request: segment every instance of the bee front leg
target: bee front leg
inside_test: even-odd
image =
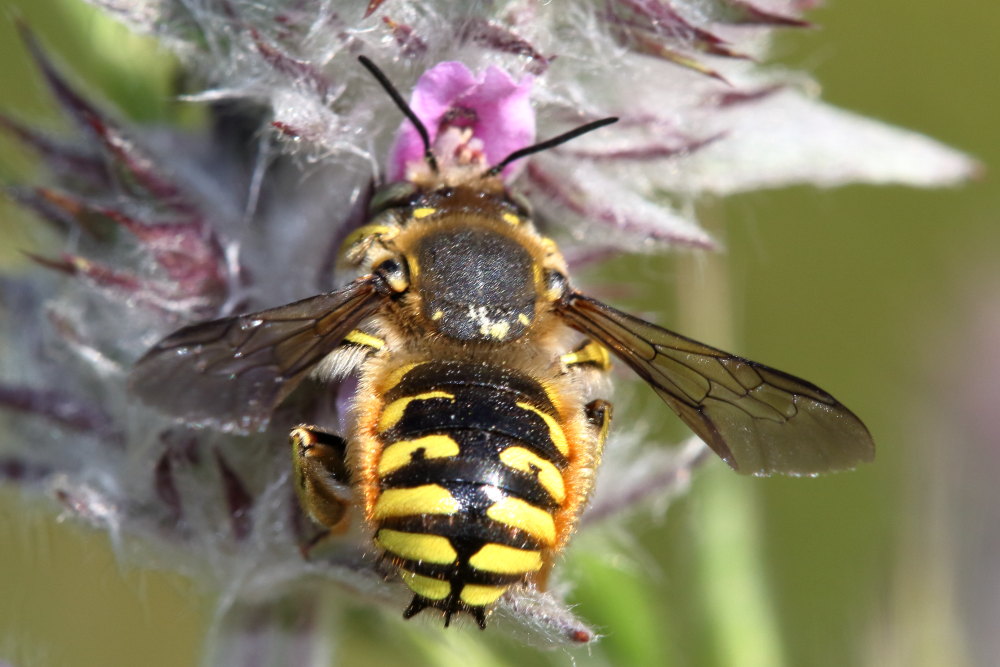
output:
[[[315,521],[327,529],[301,547],[305,556],[317,544],[329,536],[343,533],[349,525],[348,516],[353,499],[350,484],[350,476],[346,464],[346,440],[337,435],[325,432],[311,426],[303,425],[292,429],[289,438],[292,449],[293,475],[296,493],[301,507]]]

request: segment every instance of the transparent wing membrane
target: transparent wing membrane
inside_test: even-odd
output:
[[[803,475],[847,469],[874,458],[874,445],[867,429],[853,413],[826,392],[812,384],[788,374],[702,344],[632,316],[576,292],[562,301],[559,311],[568,325],[601,342],[638,373],[693,431],[733,468],[743,474],[764,475],[775,473]]]
[[[338,291],[309,298],[287,305],[255,313],[191,325],[172,334],[157,344],[138,361],[131,374],[131,388],[140,399],[171,415],[197,426],[214,426],[228,431],[249,432],[265,427],[275,407],[293,390],[318,362],[331,352],[358,323],[373,312],[379,303],[373,280],[365,276]]]

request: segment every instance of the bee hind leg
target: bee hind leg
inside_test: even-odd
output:
[[[542,558],[542,566],[536,571],[528,575],[526,581],[529,587],[539,591],[544,592],[548,590],[549,577],[554,565],[555,559],[555,555],[545,553]]]
[[[613,410],[612,404],[608,401],[603,399],[597,399],[592,401],[585,406],[585,416],[596,436],[597,449],[596,454],[599,458],[601,456],[609,431]]]
[[[590,339],[586,339],[574,350],[560,356],[560,360],[566,369],[595,369],[601,371],[607,371],[611,366],[610,354],[604,346]]]
[[[324,527],[324,531],[301,546],[304,557],[315,546],[329,536],[343,533],[349,525],[349,509],[353,501],[350,485],[350,477],[346,462],[346,439],[311,426],[304,425],[293,428],[288,437],[292,448],[293,479],[300,506],[314,521]]]

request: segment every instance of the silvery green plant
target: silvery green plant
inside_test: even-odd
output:
[[[700,198],[803,183],[826,186],[860,182],[940,186],[966,179],[976,167],[968,158],[927,138],[829,107],[817,98],[818,86],[805,75],[765,63],[772,33],[807,25],[799,13],[814,3],[801,0],[660,0],[457,2],[287,0],[264,3],[241,0],[89,0],[135,30],[155,35],[175,53],[194,85],[183,98],[208,107],[209,126],[196,130],[133,127],[74,88],[26,28],[25,41],[56,101],[78,129],[72,136],[51,138],[19,119],[0,118],[2,126],[40,156],[51,174],[45,184],[12,186],[8,194],[63,232],[65,247],[37,256],[38,271],[3,280],[3,357],[0,398],[12,426],[0,446],[0,477],[54,498],[72,515],[107,531],[124,556],[189,573],[221,591],[221,606],[238,617],[254,605],[291,599],[302,610],[318,579],[399,612],[408,597],[398,582],[387,582],[363,540],[351,538],[307,559],[300,550],[312,530],[297,508],[290,487],[286,430],[309,410],[336,412],[337,405],[283,405],[266,432],[244,435],[171,421],[129,398],[130,365],[158,339],[186,323],[271,307],[337,287],[336,250],[347,233],[362,223],[374,184],[406,176],[414,141],[393,103],[356,61],[360,53],[377,62],[400,89],[431,100],[438,113],[472,113],[472,146],[496,162],[510,136],[496,130],[510,125],[515,148],[608,115],[620,117],[618,125],[525,160],[505,174],[510,186],[530,198],[538,220],[578,265],[618,252],[718,247],[693,215]],[[650,499],[680,492],[702,450],[692,442],[674,454],[650,449],[604,471],[583,529]],[[597,634],[562,603],[563,582],[553,592],[519,591],[501,601],[498,628],[533,644],[552,646],[593,642]],[[444,64],[469,85],[420,76]],[[219,651],[240,651],[223,637]]]

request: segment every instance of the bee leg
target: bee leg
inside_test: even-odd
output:
[[[356,370],[368,356],[384,348],[386,342],[374,335],[355,329],[347,333],[342,342],[327,355],[318,370],[320,379],[331,382],[339,381]]]
[[[548,580],[554,565],[555,559],[555,554],[543,553],[542,560],[542,567],[538,570],[530,575],[527,580],[529,586],[539,591],[543,592],[548,589]]]
[[[302,546],[303,555],[307,557],[309,551],[328,536],[343,533],[349,525],[348,510],[353,501],[350,485],[350,476],[346,464],[346,440],[339,436],[322,431],[314,427],[304,425],[294,428],[290,433],[289,438],[292,448],[293,474],[296,493],[301,507],[315,521],[327,529]]]
[[[611,365],[610,356],[606,348],[602,345],[592,340],[587,339],[574,351],[561,355],[560,360],[567,370],[577,367],[589,367],[604,371],[610,369]]]
[[[343,344],[354,345],[362,348],[366,348],[369,352],[381,350],[385,345],[385,341],[378,337],[365,332],[358,329],[354,329],[345,336]]]
[[[587,404],[584,409],[586,418],[588,422],[595,431],[596,439],[596,450],[595,455],[599,458],[602,454],[604,445],[606,441],[612,416],[613,408],[612,404],[608,401],[603,399],[596,399]]]
[[[604,373],[611,368],[610,356],[606,347],[588,338],[574,351],[561,355],[560,360],[567,372],[576,370],[597,372]],[[606,440],[612,414],[612,405],[609,401],[602,399],[597,399],[592,401],[585,406],[585,417],[593,430],[596,441],[595,452],[595,466],[599,463],[604,444]]]
[[[561,355],[560,360],[567,372],[578,370],[586,370],[602,372],[609,370],[611,366],[610,356],[606,347],[588,338],[574,351]],[[585,407],[585,417],[595,432],[597,440],[597,455],[599,456],[607,436],[612,412],[612,404],[606,400],[599,399],[589,402]]]

